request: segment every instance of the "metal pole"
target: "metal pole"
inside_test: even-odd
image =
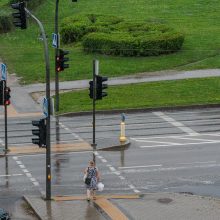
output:
[[[46,119],[46,130],[47,134],[46,139],[46,200],[51,200],[51,154],[50,135],[50,114],[51,116],[50,107],[50,71],[49,58],[48,45],[46,36],[44,28],[41,22],[26,8],[25,9],[25,10],[38,24],[40,28],[43,40],[44,46],[44,50],[46,69],[46,96],[48,103],[48,116]]]
[[[56,99],[55,110],[57,113],[59,110],[59,74],[56,68],[56,58],[59,54],[58,55],[59,48],[59,44],[58,27],[58,12],[59,4],[59,0],[56,0],[55,18],[55,34],[56,34],[58,39],[57,42],[57,47],[55,49],[55,95]]]
[[[7,105],[4,105],[5,119],[5,154],[7,154],[8,150],[8,144],[7,129]]]
[[[8,125],[7,127],[7,105],[4,104],[4,109],[5,123],[5,154],[9,153],[8,152],[8,136],[7,133],[8,135],[7,129]],[[8,87],[7,86],[7,83],[5,79],[4,84],[4,88]]]
[[[96,109],[94,108],[96,107],[95,103],[96,99],[96,75],[98,75],[98,60],[93,60],[93,141],[92,145],[93,149],[93,159],[94,163],[96,159],[95,158],[95,152],[94,152],[96,149],[97,143],[96,145],[95,136],[95,125],[96,127],[95,119],[96,121],[95,115],[96,111],[95,113]]]

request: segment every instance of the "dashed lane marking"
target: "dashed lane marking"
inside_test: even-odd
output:
[[[116,168],[115,168],[110,164],[106,164],[106,165],[110,170],[111,172],[117,176],[122,180],[126,180],[125,179],[121,174],[120,171],[117,171]],[[100,160],[105,159],[107,163],[108,161],[96,151],[94,151],[94,153]],[[132,185],[132,187],[130,187],[131,185],[128,185],[130,189],[134,192],[136,193],[140,193],[140,191],[138,190]]]
[[[28,168],[27,170],[25,166],[19,159],[18,161],[18,157],[14,156],[13,158],[17,164],[18,164],[21,169],[25,174],[30,181],[31,181],[33,185],[38,187],[41,194],[41,195],[45,195],[45,193],[40,186],[40,185],[36,179],[32,177],[32,175],[28,170]]]
[[[78,137],[80,136],[73,132],[70,134],[72,135],[77,139],[80,141],[85,141],[80,137]],[[59,122],[59,125],[63,128],[68,131],[71,131],[71,129],[70,129],[65,125],[61,122]]]

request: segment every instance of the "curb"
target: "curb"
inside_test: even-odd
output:
[[[100,110],[96,111],[96,114],[104,114],[123,113],[134,113],[143,112],[162,111],[167,111],[182,110],[199,109],[197,108],[202,109],[220,107],[220,104],[208,104],[202,105],[197,104],[199,105],[181,106],[176,106],[170,107],[172,106],[166,107],[152,107],[146,108],[128,109],[124,109],[106,110]],[[62,117],[60,116],[64,117],[81,116],[92,115],[92,111],[86,111],[84,112],[72,112],[60,114],[59,114],[55,116]]]
[[[122,144],[122,143],[117,144],[119,145],[114,145],[112,146],[99,149],[96,150],[101,151],[119,151],[128,149],[129,145],[130,145],[130,141],[128,139],[126,142]]]
[[[28,204],[31,208],[35,214],[36,216],[39,220],[43,220],[40,216],[40,215],[36,209],[34,209],[34,207],[29,199],[25,196],[23,196],[23,199],[26,200],[24,201],[28,203]]]

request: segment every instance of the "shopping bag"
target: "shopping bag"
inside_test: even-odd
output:
[[[101,182],[100,181],[97,185],[98,191],[103,191],[104,187],[104,184]]]

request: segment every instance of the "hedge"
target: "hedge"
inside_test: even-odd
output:
[[[157,23],[137,22],[125,22],[123,19],[112,16],[97,15],[91,14],[89,15],[80,15],[66,18],[63,22],[61,28],[62,41],[65,43],[70,43],[78,41],[82,41],[82,45],[85,52],[99,53],[108,55],[129,56],[156,56],[162,54],[168,54],[180,50],[184,41],[184,35],[175,31],[166,25]]]
[[[122,19],[114,16],[100,15],[90,14],[86,14],[88,15],[80,15],[68,17],[64,19],[61,25],[61,30],[60,32],[62,37],[62,41],[65,43],[70,43],[74,42],[79,41],[83,38],[82,37],[89,33],[94,32],[109,32],[111,26],[117,24],[122,21]]]

